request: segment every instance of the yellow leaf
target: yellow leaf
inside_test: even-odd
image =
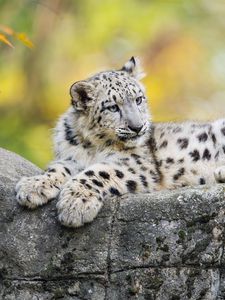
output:
[[[6,37],[6,36],[0,33],[0,41],[1,41],[6,44],[12,48],[14,48],[14,47],[11,43]]]
[[[8,40],[5,35],[11,35],[20,41],[26,46],[30,48],[34,48],[34,46],[30,39],[29,39],[25,33],[21,32],[17,32],[15,31],[11,28],[7,26],[0,24],[0,31],[1,31],[5,34],[1,34],[1,36],[0,40],[5,43],[12,47],[12,45]]]
[[[0,30],[9,35],[14,35],[15,32],[9,27],[4,25],[0,25]]]
[[[27,36],[25,33],[16,33],[14,34],[17,39],[19,40],[25,45],[30,48],[34,48],[34,45],[31,41]]]

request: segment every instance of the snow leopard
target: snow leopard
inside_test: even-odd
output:
[[[16,196],[18,203],[31,209],[44,204],[55,198],[58,198],[57,207],[59,221],[64,225],[70,227],[79,227],[94,220],[105,202],[112,197],[118,197],[130,193],[145,193],[167,189],[175,189],[187,186],[212,184],[225,182],[225,118],[210,122],[198,122],[190,121],[179,123],[174,122],[164,123],[153,123],[147,97],[144,86],[141,81],[144,75],[137,58],[132,57],[123,67],[117,70],[111,70],[99,72],[86,79],[74,83],[70,88],[71,106],[60,118],[54,131],[54,142],[55,158],[41,175],[30,177],[23,177],[16,185]]]

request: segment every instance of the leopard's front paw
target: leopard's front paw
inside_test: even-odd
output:
[[[67,184],[60,193],[59,200],[57,207],[59,215],[59,221],[64,225],[70,227],[79,227],[83,225],[92,221],[97,215],[102,206],[102,202],[99,197],[98,197],[91,192],[81,188]]]
[[[58,195],[60,189],[55,184],[51,183],[50,178],[45,175],[36,175],[38,176],[30,177],[24,177],[17,183],[16,188],[16,198],[19,204],[23,206],[25,206],[32,209],[38,206],[42,205],[46,203],[50,200],[54,198]]]

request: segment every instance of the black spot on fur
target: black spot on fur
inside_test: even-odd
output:
[[[103,139],[106,135],[103,133],[96,136],[100,137],[99,138],[99,139]]]
[[[212,136],[212,140],[214,145],[214,147],[217,141],[215,134],[213,132]]]
[[[186,169],[183,168],[179,169],[177,173],[173,176],[174,181],[178,180],[182,175],[184,175],[185,170]]]
[[[211,159],[211,155],[208,149],[206,148],[203,153],[202,159],[205,160],[203,159],[210,160]]]
[[[100,187],[103,187],[103,183],[95,179],[93,179],[92,182],[96,185]]]
[[[86,179],[80,179],[80,182],[81,184],[85,184],[86,183]]]
[[[85,184],[85,187],[91,190],[92,189],[91,185],[87,184]]]
[[[87,199],[82,198],[82,202],[85,203],[87,202]]]
[[[160,173],[157,173],[157,171],[150,170],[149,173],[150,174],[153,181],[153,182],[158,183],[160,182],[161,178]]]
[[[113,100],[116,101],[116,97],[117,96],[113,95]]]
[[[199,184],[202,185],[204,185],[206,182],[204,178],[200,178],[199,180]]]
[[[174,159],[169,157],[166,159],[166,163],[171,164],[175,163],[174,162]]]
[[[179,158],[178,163],[183,163],[184,161],[183,157],[182,159],[180,159]]]
[[[182,128],[178,127],[177,127],[173,129],[173,133],[178,133],[182,131]]]
[[[121,196],[121,193],[118,191],[119,190],[113,187],[110,187],[109,190],[109,192],[113,195],[117,196]]]
[[[86,176],[90,176],[89,177],[94,175],[94,171],[90,170],[88,171],[86,171],[85,174]]]
[[[68,142],[72,145],[78,145],[79,143],[76,138],[78,137],[75,135],[74,134],[71,127],[70,128],[69,123],[68,125],[66,121],[64,122],[65,130],[65,137]]]
[[[139,157],[141,156],[134,153],[131,154],[131,155],[135,160],[138,165],[142,165],[142,162],[140,160],[141,157]]]
[[[56,172],[56,169],[55,168],[51,168],[46,171],[48,172],[52,172],[52,173]]]
[[[140,167],[141,171],[145,171],[144,172],[148,170],[147,168],[148,167],[142,166]]]
[[[166,141],[163,141],[159,147],[161,149],[162,148],[166,148],[168,144],[168,141],[164,140]]]
[[[225,136],[225,127],[221,129],[221,133]]]
[[[199,135],[197,137],[200,143],[201,142],[206,142],[208,138],[208,136],[206,132],[202,133]]]
[[[122,161],[129,161],[129,158],[127,157],[123,158],[119,159]]]
[[[114,143],[113,140],[107,140],[105,144],[106,146],[110,146]]]
[[[89,140],[85,140],[82,145],[84,149],[90,148],[92,145],[90,141]]]
[[[225,153],[225,145],[224,144],[222,148],[223,148],[224,155]]]
[[[162,166],[163,162],[163,160],[158,160],[160,161],[156,161],[156,165],[158,169],[159,168]]]
[[[70,139],[69,138],[69,143],[72,145],[76,146],[80,143],[74,138]]]
[[[68,161],[73,160],[73,159],[70,155],[69,157],[64,160]]]
[[[107,179],[111,178],[110,177],[110,176],[107,172],[103,171],[100,171],[99,174],[102,178]]]
[[[129,192],[134,193],[135,192],[137,187],[137,183],[136,182],[132,180],[128,180],[126,183],[127,188]]]
[[[119,171],[120,170],[115,170],[116,176],[119,178],[123,178],[124,176],[123,172]]]
[[[138,155],[134,153],[132,153],[131,156],[132,157],[136,160],[140,158],[140,155]]]
[[[218,160],[219,156],[219,151],[217,151],[217,154],[216,152],[214,159],[215,157],[216,162]],[[224,153],[225,153],[225,152],[224,151]]]
[[[66,167],[64,167],[65,170],[70,176],[71,174],[70,170]]]
[[[135,170],[132,168],[128,168],[128,171],[133,174],[136,174]]]
[[[195,149],[194,151],[190,152],[189,151],[189,155],[192,157],[192,161],[196,162],[197,161],[200,159],[200,155],[198,150]]]
[[[179,138],[177,141],[177,142],[179,145],[180,149],[186,149],[188,146],[189,142],[187,138]]]
[[[140,175],[141,183],[142,183],[144,187],[148,187],[148,183],[145,176],[144,175]]]

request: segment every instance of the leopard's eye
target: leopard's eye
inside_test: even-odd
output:
[[[108,108],[111,112],[115,112],[119,111],[119,109],[118,105],[111,105],[113,106],[109,106]]]
[[[136,100],[136,104],[139,105],[142,103],[143,97],[141,96],[139,97],[137,97]]]

